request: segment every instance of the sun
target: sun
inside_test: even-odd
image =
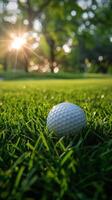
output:
[[[23,48],[26,42],[26,40],[24,36],[16,36],[13,40],[11,44],[11,49],[19,50],[20,48],[21,50],[22,46]]]

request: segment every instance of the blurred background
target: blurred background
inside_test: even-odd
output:
[[[112,0],[0,0],[0,68],[1,78],[4,73],[11,73],[16,72],[26,73],[50,73],[52,74],[61,72],[88,73],[99,73],[108,74],[112,73],[112,4]]]

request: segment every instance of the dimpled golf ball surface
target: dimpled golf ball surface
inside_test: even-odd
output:
[[[63,102],[65,103],[61,103],[53,107],[49,113],[47,119],[47,126],[50,132],[51,131],[52,131],[59,135],[65,135],[74,134],[80,132],[86,125],[86,117],[84,111],[78,106],[74,104],[70,103],[69,103]]]

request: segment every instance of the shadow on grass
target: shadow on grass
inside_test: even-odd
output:
[[[56,74],[57,73],[33,73],[17,72],[0,72],[0,80],[40,80],[57,79],[89,79],[93,78],[97,79],[112,78],[112,76],[109,74],[94,74],[80,73],[76,73],[72,72],[74,73],[61,72]]]

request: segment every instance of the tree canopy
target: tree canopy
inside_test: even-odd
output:
[[[33,71],[33,70],[45,72],[49,71],[53,72],[57,72],[60,70],[80,72],[88,71],[91,72],[101,72],[106,73],[111,71],[112,61],[111,53],[112,45],[112,16],[111,14],[112,4],[110,0],[78,0],[74,1],[70,0],[23,0],[0,0],[0,20],[1,30],[0,29],[1,50],[0,61],[3,65],[5,71],[8,68],[23,68],[27,71]]]

